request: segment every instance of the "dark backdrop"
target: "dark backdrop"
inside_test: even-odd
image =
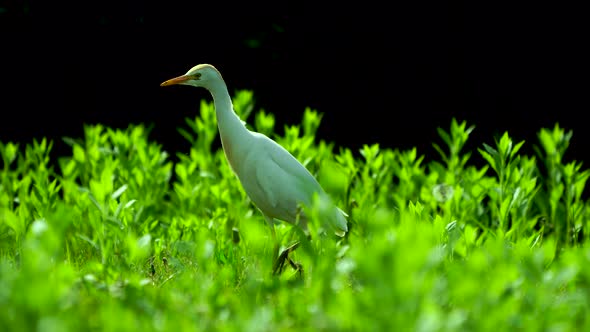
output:
[[[0,2],[0,140],[29,142],[34,138],[48,137],[56,140],[56,153],[69,153],[60,136],[81,137],[83,123],[99,123],[124,128],[130,123],[154,123],[152,137],[171,151],[180,152],[188,147],[175,128],[184,125],[184,118],[195,114],[200,98],[210,98],[205,90],[185,87],[159,88],[161,81],[183,73],[196,63],[213,63],[223,74],[230,90],[253,89],[258,106],[276,115],[279,128],[299,121],[306,105],[324,113],[319,137],[356,150],[364,144],[379,143],[385,147],[405,149],[415,146],[430,159],[438,157],[430,144],[438,139],[436,127],[448,128],[453,117],[476,126],[470,147],[480,147],[483,142],[493,144],[493,138],[507,130],[515,140],[526,140],[525,148],[531,153],[538,129],[558,124],[575,132],[568,159],[586,160],[588,138],[584,113],[588,111],[587,78],[582,69],[589,56],[584,51],[588,29],[582,9],[564,3],[452,1],[354,2],[332,6],[316,3],[277,1],[270,3],[207,1],[82,1],[70,3],[41,0]]]

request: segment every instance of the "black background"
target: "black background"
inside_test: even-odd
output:
[[[55,140],[55,154],[69,153],[69,148],[59,139],[64,136],[82,137],[84,123],[99,123],[124,129],[129,123],[155,124],[151,137],[172,152],[183,152],[189,147],[175,129],[184,125],[184,117],[194,116],[201,98],[211,98],[205,90],[186,87],[159,88],[161,81],[184,73],[197,63],[211,63],[221,71],[230,90],[252,89],[258,106],[276,115],[278,129],[299,121],[306,105],[324,114],[319,137],[356,151],[364,144],[378,143],[384,147],[406,149],[416,146],[429,160],[439,158],[430,144],[439,142],[436,127],[448,128],[453,117],[476,126],[468,148],[480,147],[506,131],[517,141],[526,140],[525,151],[532,154],[539,128],[560,125],[575,132],[566,161],[588,159],[585,113],[589,112],[587,76],[582,68],[587,62],[587,21],[582,10],[564,2],[545,4],[541,2],[422,1],[384,2],[365,1],[333,4],[278,1],[268,3],[209,1],[80,1],[76,3],[40,1],[0,1],[0,141],[31,142],[33,138],[49,137]]]

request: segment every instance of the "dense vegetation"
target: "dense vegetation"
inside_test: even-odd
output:
[[[63,139],[72,149],[71,155],[52,162],[49,157],[53,142],[41,139],[25,145],[0,142],[0,331],[141,331],[218,330],[257,331],[297,330],[430,331],[588,330],[590,326],[590,290],[589,209],[583,193],[589,173],[580,162],[563,160],[573,134],[559,127],[540,129],[535,142],[514,142],[508,133],[478,144],[478,151],[462,151],[474,127],[454,120],[449,129],[439,130],[441,140],[433,145],[440,155],[427,162],[418,150],[398,151],[368,145],[356,152],[314,138],[322,115],[307,108],[300,125],[286,126],[283,135],[276,135],[273,114],[252,111],[252,93],[240,91],[233,100],[236,110],[245,121],[252,113],[252,128],[274,138],[302,161],[349,216],[350,231],[343,240],[312,227],[311,241],[289,224],[279,224],[276,231],[284,246],[300,238],[302,245],[292,256],[305,267],[303,276],[289,269],[279,277],[272,275],[272,243],[268,226],[244,193],[217,145],[217,130],[213,104],[202,101],[199,116],[178,131],[191,142],[191,151],[171,156],[149,137],[144,125],[132,125],[121,131],[98,125],[85,126],[85,137]],[[522,144],[533,144],[536,155],[523,155]],[[477,158],[486,166],[478,167],[471,161]],[[305,207],[313,217],[316,207]]]

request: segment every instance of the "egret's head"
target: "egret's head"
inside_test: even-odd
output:
[[[223,80],[220,73],[216,68],[211,65],[207,64],[200,64],[193,67],[185,74],[181,76],[167,80],[160,85],[163,86],[174,85],[178,84],[183,85],[188,85],[196,87],[203,87],[208,88],[213,83],[218,82]]]

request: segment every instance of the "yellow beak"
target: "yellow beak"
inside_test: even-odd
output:
[[[160,86],[165,86],[181,84],[191,79],[191,77],[186,75],[183,75],[178,77],[170,79],[160,84]]]

